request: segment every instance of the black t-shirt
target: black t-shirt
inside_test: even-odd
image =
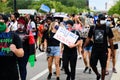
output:
[[[15,79],[17,80],[18,76],[17,63],[16,65],[17,60],[15,55],[12,51],[11,52],[9,47],[11,43],[12,44],[15,44],[17,48],[22,48],[22,45],[21,40],[18,35],[12,32],[6,32],[8,33],[2,32],[4,33],[0,33],[0,77],[2,80],[3,77],[7,78],[6,77],[12,78],[11,77],[17,78]],[[4,78],[3,80],[5,80]],[[11,80],[10,78],[9,80]]]
[[[77,54],[77,48],[76,47],[72,48],[70,48],[66,45],[64,43],[64,48],[63,53],[66,54],[73,54],[71,53]],[[74,30],[70,31],[72,32],[79,36],[76,42],[79,40],[80,40],[80,36],[78,32]]]
[[[93,42],[92,39],[86,47],[91,47],[93,44]],[[81,38],[83,41],[82,46],[83,46],[86,40],[86,38]]]
[[[48,46],[59,46],[60,42],[60,41],[57,40],[52,37],[56,34],[50,31],[48,31],[47,33],[46,31],[45,37],[44,35],[45,39],[47,39],[47,42]]]
[[[92,26],[89,31],[88,36],[90,38],[94,37],[93,38],[93,43],[94,41],[93,46],[93,51],[97,52],[95,51],[100,52],[106,53],[107,51],[108,43],[107,38],[113,38],[113,34],[111,28],[106,26],[106,25],[97,26],[96,24],[96,26]],[[108,29],[108,33],[107,30],[106,29]]]
[[[16,32],[19,36],[22,42],[24,52],[28,54],[29,52],[29,40],[27,36],[25,36],[29,34],[24,30],[25,31],[21,32],[17,30]]]

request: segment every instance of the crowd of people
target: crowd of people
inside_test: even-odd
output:
[[[67,74],[66,80],[75,80],[76,71],[77,59],[78,57],[82,58],[84,62],[85,68],[83,71],[84,74],[88,70],[90,75],[92,70],[96,75],[96,80],[105,80],[105,75],[109,75],[109,70],[108,72],[109,67],[110,59],[112,59],[113,68],[112,69],[113,73],[117,73],[115,66],[116,62],[116,51],[118,48],[118,44],[114,44],[113,41],[113,37],[116,35],[113,35],[112,28],[118,27],[119,29],[120,25],[120,17],[109,16],[103,13],[99,14],[95,14],[94,16],[88,14],[84,15],[80,14],[76,14],[68,15],[67,18],[61,17],[54,17],[51,15],[46,15],[42,16],[38,15],[29,15],[31,14],[20,15],[17,11],[9,16],[3,15],[5,14],[0,14],[0,47],[0,77],[4,80],[19,80],[19,74],[21,80],[26,80],[27,72],[27,71],[26,67],[28,62],[31,55],[35,55],[34,57],[34,61],[37,61],[36,56],[36,49],[39,49],[40,52],[45,52],[47,53],[47,57],[48,67],[49,73],[46,80],[50,80],[52,76],[52,69],[53,61],[55,61],[54,63],[56,68],[56,72],[53,73],[56,74],[56,80],[60,80],[60,68],[64,69],[66,76]],[[60,27],[62,27],[73,33],[77,35],[78,37],[77,41],[73,44],[67,45],[59,41],[53,37],[59,28]],[[97,64],[98,60],[100,60],[101,68],[101,73],[98,72],[97,68]],[[32,44],[30,44],[30,32],[32,32],[33,38],[36,41]],[[6,51],[9,50],[9,52]],[[109,47],[108,45],[109,42]]]

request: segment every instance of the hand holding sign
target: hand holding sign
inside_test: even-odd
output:
[[[77,46],[75,44],[71,44],[70,43],[69,48],[73,48]]]
[[[54,36],[54,38],[65,44],[69,46],[73,46],[70,44],[74,44],[78,38],[79,37],[75,34],[62,27],[59,27],[59,28]]]

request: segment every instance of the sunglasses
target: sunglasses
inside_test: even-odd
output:
[[[108,20],[106,21],[110,21],[112,20]]]
[[[91,28],[89,27],[84,27],[87,28]]]

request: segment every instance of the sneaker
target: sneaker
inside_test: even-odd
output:
[[[46,78],[49,80],[51,79],[52,73],[49,73],[48,77]]]
[[[109,71],[106,71],[105,75],[109,75]]]
[[[67,76],[66,80],[70,80],[70,76]]]
[[[116,69],[114,67],[112,71],[113,73],[117,73]]]
[[[98,75],[97,76],[96,80],[100,80],[101,76],[100,74]]]
[[[82,59],[82,55],[78,55],[78,59]]]
[[[62,71],[65,69],[62,67],[61,70]]]
[[[36,46],[36,50],[38,47],[39,46]]]
[[[52,73],[56,75],[56,72],[54,72]]]
[[[59,76],[58,78],[57,76],[56,80],[60,80]]]
[[[40,47],[38,48],[41,53],[41,48]]]
[[[85,67],[84,71],[82,72],[85,73],[87,71],[88,67]]]
[[[91,74],[91,69],[89,69],[89,74]]]
[[[35,60],[36,61],[37,61],[36,57]]]

